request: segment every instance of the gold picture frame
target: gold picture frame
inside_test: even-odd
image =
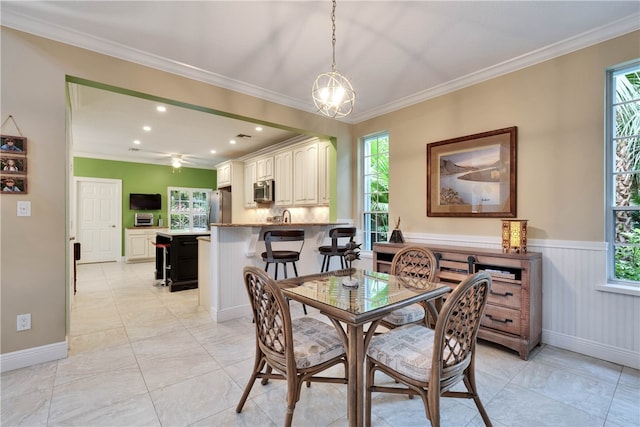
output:
[[[494,217],[507,218],[516,217],[516,161],[517,127],[505,128],[446,140],[427,144],[427,216],[434,217]]]

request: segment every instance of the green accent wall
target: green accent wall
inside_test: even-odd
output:
[[[159,213],[167,225],[167,212],[168,208],[167,187],[183,187],[215,189],[217,180],[217,171],[213,170],[182,167],[178,171],[174,171],[172,167],[148,164],[87,158],[74,157],[73,164],[74,177],[85,177],[115,179],[122,179],[122,204],[123,246],[122,251],[124,255],[124,228],[134,226],[134,217],[135,211],[129,210],[129,193],[140,193],[161,194],[162,206],[162,211],[147,211],[154,214],[156,221]]]

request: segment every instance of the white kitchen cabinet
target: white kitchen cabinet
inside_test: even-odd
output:
[[[293,185],[294,205],[318,205],[318,140],[293,148]]]
[[[293,205],[293,199],[292,190],[293,186],[292,163],[292,150],[288,150],[277,153],[274,157],[274,171],[275,193],[275,206],[289,206]]]
[[[253,161],[251,162],[246,162],[244,165],[244,189],[243,193],[244,199],[244,208],[256,208],[256,203],[254,202],[253,191],[253,185],[256,181],[257,163]]]
[[[126,263],[147,261],[155,259],[155,247],[153,244],[155,241],[157,231],[161,229],[155,227],[150,229],[140,228],[125,228],[125,259]]]
[[[217,171],[217,188],[227,187],[232,185],[232,162],[225,162],[218,165],[216,169]]]
[[[319,141],[318,160],[318,203],[322,205],[330,205],[331,187],[330,183],[331,173],[330,167],[331,159],[331,154],[333,150],[333,147],[330,141]]]
[[[256,159],[256,181],[269,180],[274,179],[274,158],[271,156],[267,157]]]

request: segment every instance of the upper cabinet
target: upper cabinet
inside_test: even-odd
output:
[[[263,157],[256,160],[256,181],[270,180],[274,179],[274,156],[269,156],[267,157]]]
[[[318,143],[316,139],[315,141],[293,148],[293,187],[294,205],[318,205]]]
[[[274,205],[279,207],[328,205],[330,201],[330,192],[331,164],[333,157],[333,146],[329,140],[322,141],[317,138],[311,138],[304,141],[266,154],[244,159],[244,195],[243,204],[245,208],[253,208],[258,206],[253,200],[253,184],[258,181],[269,180],[274,180]]]
[[[217,188],[227,187],[232,185],[232,162],[228,161],[220,164],[217,167]]]
[[[250,162],[245,162],[244,169],[244,208],[252,208],[256,207],[256,203],[254,201],[253,189],[253,185],[256,180],[257,162],[252,161]]]
[[[318,158],[318,203],[322,205],[330,205],[330,194],[331,185],[330,187],[331,169],[331,154],[333,150],[333,147],[330,141],[319,141]]]
[[[275,193],[275,206],[289,206],[293,205],[293,199],[292,190],[293,186],[292,159],[292,150],[285,150],[274,155],[274,171]]]

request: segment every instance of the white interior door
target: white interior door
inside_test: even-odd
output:
[[[80,263],[119,261],[121,257],[122,226],[121,222],[122,202],[122,180],[78,177],[76,181],[77,209],[77,240],[81,245],[81,258]]]

